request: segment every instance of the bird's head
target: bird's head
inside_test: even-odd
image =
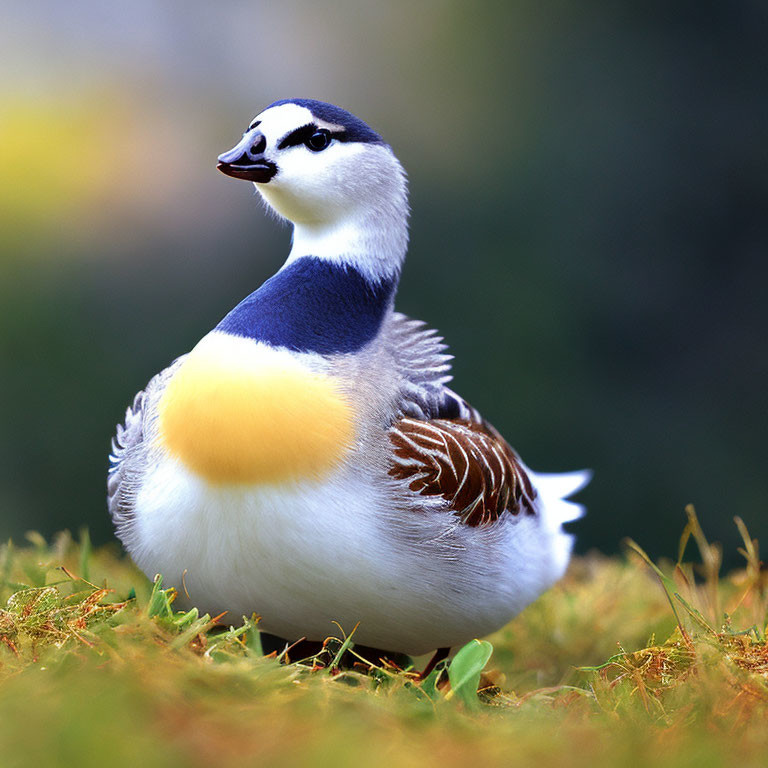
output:
[[[232,177],[251,181],[268,204],[279,214],[295,223],[315,223],[346,215],[362,206],[375,204],[381,195],[402,193],[402,170],[390,148],[377,133],[357,117],[334,105],[312,100],[294,99],[275,102],[255,117],[236,146],[218,157],[218,169]]]
[[[407,197],[405,173],[391,149],[375,131],[357,117],[334,105],[306,98],[276,101],[255,117],[235,147],[219,156],[217,168],[228,176],[253,182],[264,201],[278,214],[294,223],[294,253],[304,239],[317,256],[330,255],[316,252],[334,248],[380,250],[383,244],[400,254],[394,259],[399,267],[407,242]]]

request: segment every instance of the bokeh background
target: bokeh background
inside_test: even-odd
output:
[[[583,496],[590,514],[578,527],[580,548],[613,551],[630,535],[654,553],[674,554],[686,503],[695,503],[707,533],[735,554],[734,514],[741,515],[753,533],[768,539],[767,292],[768,280],[768,6],[761,2],[460,2],[448,0],[375,3],[286,0],[279,3],[134,0],[130,3],[30,1],[3,5],[0,39],[0,537],[88,526],[97,542],[111,539],[104,489],[109,439],[128,402],[153,374],[191,346],[235,304],[278,268],[288,251],[289,231],[264,215],[249,187],[215,172],[215,155],[233,145],[252,116],[276,98],[299,96],[331,100],[360,115],[384,135],[408,169],[412,196],[412,241],[398,307],[440,328],[455,354],[455,386],[501,429],[534,468],[553,471],[592,466],[596,478]]]

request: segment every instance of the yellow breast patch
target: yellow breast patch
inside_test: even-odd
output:
[[[330,376],[313,371],[289,352],[219,332],[213,332],[204,338],[191,352],[168,384],[159,404],[159,438],[165,448],[194,472],[214,484],[243,484],[272,483],[307,477],[320,479],[338,466],[354,440],[353,415],[350,406]]]

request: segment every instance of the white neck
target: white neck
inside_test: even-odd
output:
[[[408,241],[406,201],[402,200],[400,205],[389,206],[389,210],[383,207],[353,216],[348,219],[329,223],[294,223],[292,248],[284,267],[304,256],[312,256],[334,262],[352,266],[374,282],[389,279],[399,272],[405,257]]]

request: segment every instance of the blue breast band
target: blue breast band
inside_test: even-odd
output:
[[[375,285],[353,267],[330,263],[315,257],[301,257],[276,274],[234,308],[217,326],[217,330],[297,351],[325,354],[354,352],[372,340],[377,334],[395,293],[397,277]]]

